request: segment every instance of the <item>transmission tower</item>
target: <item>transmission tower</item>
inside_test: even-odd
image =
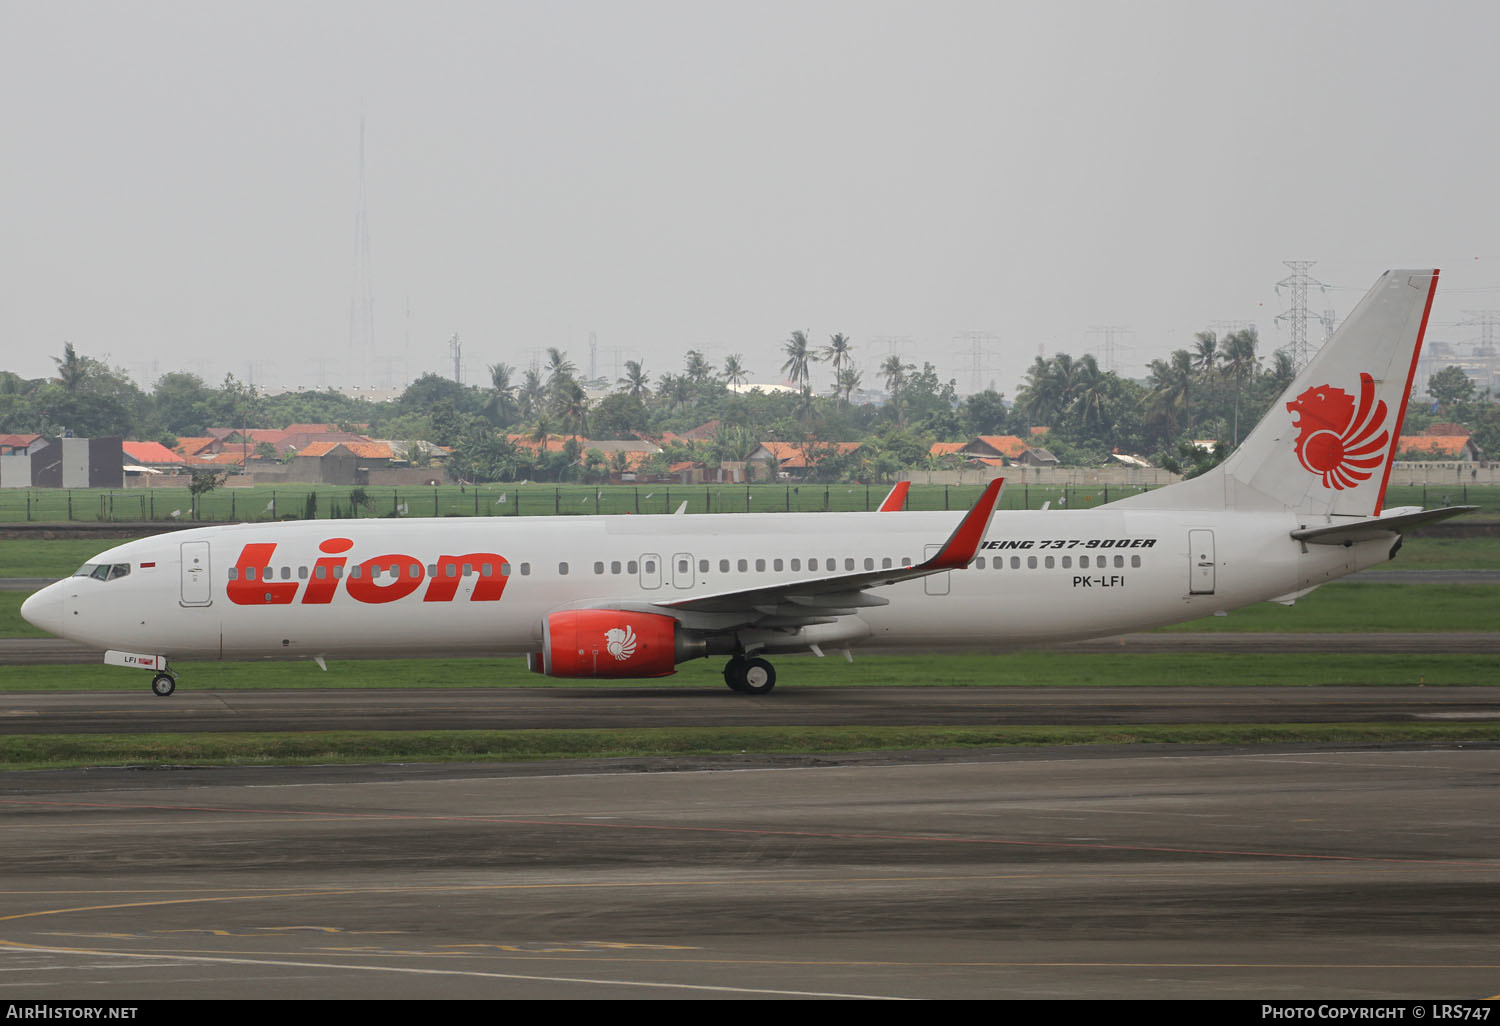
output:
[[[462,349],[459,335],[455,332],[450,338],[448,345],[453,365],[453,378],[456,383],[462,384]]]
[[[1307,272],[1317,261],[1282,261],[1294,273],[1277,283],[1276,292],[1280,294],[1283,288],[1290,290],[1293,304],[1290,309],[1277,316],[1276,321],[1289,321],[1291,334],[1287,349],[1294,365],[1299,371],[1306,366],[1312,355],[1307,342],[1307,324],[1312,317],[1308,309],[1308,289],[1313,286],[1326,291],[1325,284],[1310,276]]]
[[[358,158],[358,192],[355,231],[356,256],[355,261],[355,279],[350,311],[349,344],[351,358],[367,367],[374,355],[373,295],[371,249],[366,202],[365,169],[365,123],[362,115],[360,122]]]
[[[1088,335],[1103,335],[1103,346],[1104,368],[1107,374],[1116,370],[1116,348],[1134,348],[1118,341],[1120,337],[1130,333],[1131,329],[1127,327],[1118,325],[1096,326],[1088,328]]]
[[[954,342],[965,348],[956,351],[955,355],[970,357],[971,393],[977,393],[983,391],[985,387],[984,381],[988,358],[995,355],[993,347],[998,345],[998,337],[990,333],[970,331],[954,336]]]

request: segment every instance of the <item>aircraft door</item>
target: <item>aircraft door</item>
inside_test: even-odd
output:
[[[1216,563],[1213,530],[1189,530],[1190,594],[1212,595],[1215,591]]]
[[[687,589],[692,587],[695,582],[693,567],[693,556],[689,553],[675,553],[672,558],[672,578],[674,586],[679,589]]]
[[[659,554],[648,553],[640,555],[640,585],[646,589],[655,589],[660,587],[662,583],[662,576],[661,559]]]
[[[182,606],[207,606],[212,604],[212,590],[209,555],[209,543],[204,541],[182,542],[180,548],[180,602]]]
[[[930,595],[949,595],[951,586],[950,570],[944,572],[923,577],[925,594]],[[929,544],[925,547],[924,556],[929,559],[942,550],[942,544]]]

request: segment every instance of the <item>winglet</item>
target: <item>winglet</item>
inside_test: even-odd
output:
[[[902,510],[906,503],[911,481],[898,481],[878,507],[878,512],[889,512]]]
[[[982,496],[965,516],[938,553],[921,565],[920,569],[931,571],[965,568],[974,557],[995,511],[1005,478],[995,478],[986,488]]]

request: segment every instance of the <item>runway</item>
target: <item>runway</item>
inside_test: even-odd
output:
[[[939,725],[1452,722],[1500,722],[1500,687],[1107,687],[785,687],[765,697],[736,695],[725,689],[639,687],[362,690],[215,691],[181,688],[169,699],[157,699],[145,687],[131,692],[0,692],[0,724],[8,734],[387,730],[498,730],[714,726]]]
[[[1500,749],[1368,750],[1279,747],[1250,750],[1048,749],[968,754],[937,762],[884,759],[791,769],[699,767],[656,773],[652,764],[54,772],[0,775],[5,890],[0,893],[0,991],[23,998],[807,998],[1478,998],[1500,991],[1493,898],[1500,876],[1500,829],[1493,814]]]

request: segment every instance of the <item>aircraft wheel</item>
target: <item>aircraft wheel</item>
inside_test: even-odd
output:
[[[154,694],[160,697],[167,697],[173,694],[176,684],[175,678],[169,674],[164,672],[158,674],[153,678],[151,686]]]
[[[748,694],[763,695],[771,692],[776,682],[776,674],[773,665],[760,657],[746,660],[743,676],[743,686],[738,689]]]
[[[746,682],[747,660],[740,656],[735,656],[729,660],[724,669],[723,674],[726,685],[732,690],[739,692],[745,692],[747,688]]]

